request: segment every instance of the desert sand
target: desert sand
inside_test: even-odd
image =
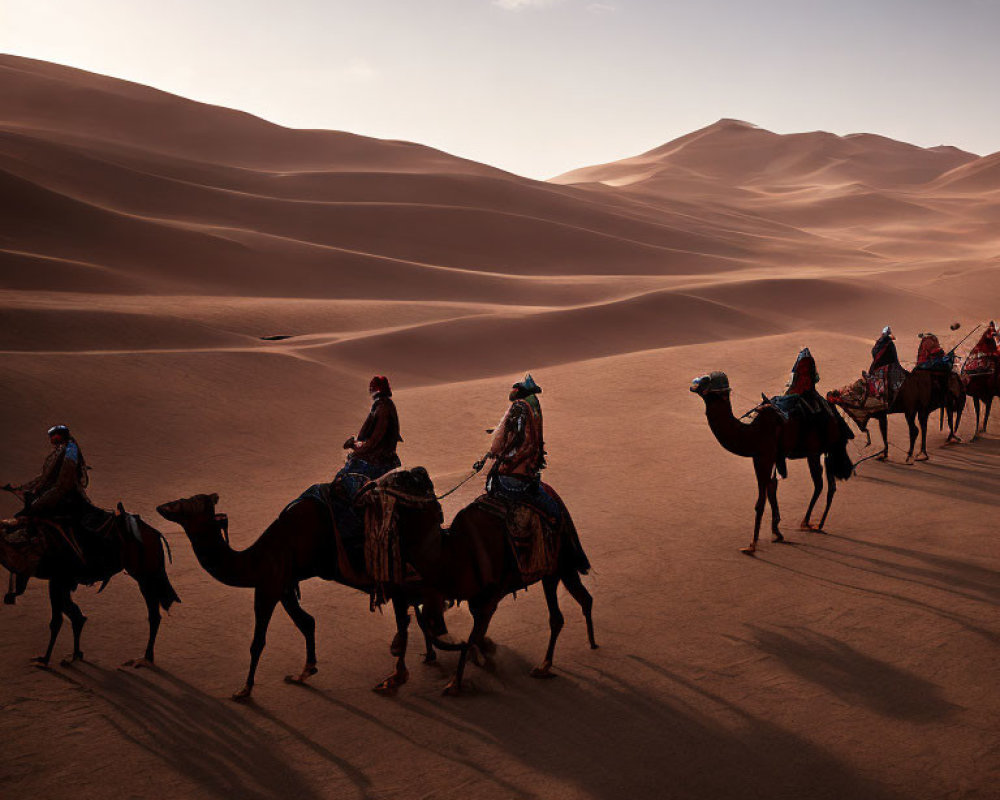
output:
[[[34,581],[15,607],[0,606],[0,786],[4,797],[309,798],[995,798],[1000,774],[1000,551],[996,527],[1000,436],[945,448],[934,418],[927,464],[865,462],[838,492],[826,535],[796,530],[812,485],[801,462],[778,488],[788,546],[763,542],[755,559],[738,552],[750,539],[756,491],[750,462],[723,451],[710,433],[690,379],[717,368],[729,373],[737,413],[782,388],[798,348],[811,347],[826,391],[856,378],[882,325],[892,324],[903,360],[915,359],[918,331],[934,330],[948,348],[979,321],[1000,314],[1000,154],[982,157],[945,146],[925,149],[873,135],[779,134],[727,119],[638,156],[536,182],[418,145],[327,131],[302,131],[51,63],[0,56],[0,348],[3,352],[1,483],[32,478],[47,453],[46,427],[69,423],[92,465],[92,499],[107,508],[120,500],[164,532],[172,547],[171,581],[182,599],[160,627],[156,670],[119,670],[145,643],[145,611],[134,581],[119,575],[102,594],[82,586],[85,663],[38,672],[26,663],[45,648],[49,610],[44,584]],[[548,639],[547,615],[540,587],[504,601],[490,630],[499,647],[495,672],[470,668],[471,689],[460,699],[439,696],[455,657],[426,668],[411,656],[411,680],[394,699],[370,691],[391,669],[392,616],[369,613],[367,596],[318,579],[302,585],[304,607],[317,618],[319,673],[305,689],[281,682],[303,662],[302,639],[284,615],[274,616],[252,703],[227,699],[244,681],[252,623],[252,593],[219,585],[200,568],[182,531],[154,514],[156,504],[200,492],[219,492],[236,547],[244,547],[307,485],[331,478],[368,407],[367,378],[389,374],[403,425],[402,462],[427,467],[440,491],[455,485],[484,451],[511,382],[529,369],[543,388],[550,481],[568,502],[591,560],[598,651],[588,649],[579,610],[567,594],[553,682],[528,678]],[[482,491],[478,478],[444,501],[447,518]],[[465,608],[448,614],[454,635],[469,630]],[[892,417],[890,441],[904,447],[905,425]],[[960,432],[972,438],[971,403]],[[56,653],[70,652],[68,625]]]

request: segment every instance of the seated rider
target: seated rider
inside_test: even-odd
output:
[[[529,373],[523,380],[514,384],[509,394],[510,406],[494,432],[491,448],[473,467],[479,472],[491,458],[495,462],[488,475],[486,488],[488,495],[535,506],[552,518],[559,518],[561,511],[558,502],[541,487],[540,472],[546,466],[541,409],[538,396],[542,391]]]
[[[798,396],[807,409],[814,413],[820,411],[824,406],[823,399],[816,390],[816,386],[819,381],[819,376],[814,359],[808,347],[804,347],[799,353],[793,366],[785,395],[787,397]]]
[[[895,344],[895,339],[890,326],[885,326],[882,330],[880,337],[875,343],[872,349],[872,361],[868,371],[870,373],[882,367],[891,367],[899,364],[899,360]]]
[[[971,350],[966,360],[963,371],[972,373],[981,372],[995,372],[1000,360],[1000,342],[995,322],[991,320],[978,342]]]
[[[344,444],[344,449],[349,451],[344,465],[334,479],[340,479],[352,498],[366,481],[376,479],[402,465],[396,452],[397,444],[403,441],[400,435],[400,425],[389,382],[385,376],[374,376],[370,382],[369,389],[373,402],[371,409],[357,436],[351,436]]]
[[[950,371],[952,367],[950,356],[943,350],[936,335],[932,333],[919,333],[920,343],[918,349],[916,369],[920,369],[936,371]]]
[[[33,480],[15,487],[8,484],[7,488],[23,498],[26,507],[17,516],[62,517],[79,518],[83,513],[92,509],[86,490],[88,483],[87,465],[78,444],[66,425],[57,425],[48,429],[48,436],[53,449],[45,460],[41,474]]]

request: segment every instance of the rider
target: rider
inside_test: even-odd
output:
[[[495,460],[486,482],[487,493],[492,496],[531,504],[539,508],[551,517],[558,517],[560,513],[559,503],[541,487],[540,472],[546,467],[541,408],[538,397],[542,390],[528,373],[524,379],[513,384],[508,398],[511,404],[494,432],[490,450],[473,466],[477,472],[483,468],[487,460]]]
[[[374,480],[402,465],[396,452],[397,444],[403,441],[400,435],[400,425],[389,382],[385,376],[376,375],[370,380],[369,389],[373,402],[371,409],[357,436],[351,436],[343,445],[348,452],[346,462],[337,475],[346,485],[352,496],[366,480]]]
[[[883,328],[880,336],[872,348],[872,361],[868,371],[870,373],[882,367],[889,367],[900,364],[895,344],[895,336],[893,335],[891,327],[887,325]]]
[[[801,398],[805,406],[812,412],[819,411],[823,405],[822,399],[816,390],[816,386],[819,381],[819,376],[814,359],[808,347],[804,347],[799,353],[793,365],[785,396],[797,396]]]
[[[942,348],[936,335],[928,332],[919,334],[920,342],[918,349],[916,369],[922,369],[936,371],[950,371],[952,366],[949,356]]]
[[[87,465],[78,444],[67,426],[60,424],[49,428],[47,432],[53,448],[44,463],[41,474],[33,480],[16,487],[7,486],[23,497],[26,506],[19,516],[75,516],[92,507],[85,491],[88,484]]]
[[[986,329],[978,342],[971,350],[966,360],[963,371],[968,373],[987,372],[995,371],[1000,354],[1000,347],[998,347],[998,335],[995,321],[990,321]]]

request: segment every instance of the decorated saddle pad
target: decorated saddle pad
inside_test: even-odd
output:
[[[998,361],[1000,361],[997,356],[984,353],[977,353],[973,352],[966,360],[962,367],[962,375],[991,375],[997,372]]]
[[[504,521],[510,550],[524,585],[536,582],[544,576],[556,572],[559,547],[557,520],[547,516],[534,505],[484,493],[475,501],[475,505]]]
[[[11,572],[23,575],[34,575],[39,562],[52,549],[52,543],[45,530],[36,525],[30,525],[26,519],[17,518],[0,522],[0,563]]]

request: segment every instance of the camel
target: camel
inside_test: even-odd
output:
[[[867,395],[867,380],[863,376],[852,384],[828,393],[827,398],[831,404],[839,405],[871,442],[867,426],[870,419],[877,419],[884,449],[875,460],[888,461],[888,414],[900,413],[904,415],[909,429],[909,449],[904,463],[909,464],[930,459],[926,450],[927,424],[931,411],[941,409],[941,429],[946,411],[950,430],[946,443],[956,443],[961,441],[957,434],[965,401],[965,389],[959,376],[953,372],[948,374],[947,383],[937,380],[935,374],[927,370],[915,370],[907,374],[888,409],[883,402]],[[920,437],[920,449],[917,455],[913,455],[919,431]]]
[[[290,503],[253,544],[243,550],[233,550],[229,543],[227,516],[214,511],[220,497],[213,492],[161,504],[156,509],[164,518],[180,525],[189,538],[198,561],[211,576],[224,585],[254,589],[255,630],[250,648],[250,668],[244,685],[232,695],[232,700],[241,701],[251,698],[257,668],[266,640],[266,634],[273,611],[279,602],[305,639],[307,661],[299,674],[285,676],[286,683],[301,684],[318,672],[315,648],[315,619],[299,605],[298,582],[315,577],[330,580],[370,594],[373,581],[353,567],[348,559],[342,538],[323,502],[307,496]],[[434,606],[434,599],[426,594],[417,582],[388,588],[386,594],[393,604],[397,631],[390,650],[397,658],[395,672],[373,688],[378,692],[392,695],[409,677],[405,663],[409,606],[413,605],[427,644],[426,662],[434,662],[435,654],[420,605],[426,601]],[[436,615],[433,622],[444,625]]]
[[[981,432],[985,434],[987,426],[993,399],[995,397],[1000,397],[1000,359],[996,359],[998,368],[992,373],[974,373],[964,375],[967,395],[972,397],[976,416],[976,425],[972,440],[976,440]],[[980,428],[980,403],[984,405],[984,415],[982,419],[982,424]]]
[[[836,491],[836,480],[846,481],[852,474],[853,466],[847,451],[848,436],[843,433],[841,420],[830,417],[827,424],[818,424],[794,418],[787,418],[768,402],[759,407],[753,420],[746,424],[733,416],[728,378],[724,372],[715,372],[695,379],[689,389],[703,399],[710,428],[721,445],[735,455],[752,458],[758,485],[753,541],[740,551],[752,556],[756,551],[766,498],[772,513],[772,542],[783,542],[784,538],[779,529],[780,515],[777,500],[777,473],[786,476],[785,459],[806,459],[814,485],[814,492],[799,528],[804,530],[823,531]],[[825,508],[818,526],[810,523],[811,514],[822,491],[824,466],[828,490]]]
[[[64,615],[70,620],[73,634],[73,654],[60,662],[65,666],[84,658],[80,643],[82,630],[87,619],[71,596],[81,583],[89,585],[100,581],[102,590],[115,574],[124,571],[136,580],[146,604],[149,634],[144,656],[126,661],[123,666],[152,667],[154,663],[154,646],[161,619],[160,608],[168,612],[173,603],[180,601],[167,576],[161,533],[134,515],[127,515],[119,502],[116,513],[108,512],[102,527],[96,532],[88,531],[77,537],[60,521],[34,517],[29,523],[44,533],[45,544],[40,558],[30,564],[24,560],[24,553],[15,549],[6,536],[13,532],[10,526],[0,533],[0,562],[11,571],[14,588],[3,598],[6,604],[13,605],[17,596],[23,594],[31,576],[48,581],[48,591],[51,609],[50,636],[45,654],[32,659],[31,663],[40,668],[48,668]]]
[[[424,580],[445,598],[467,602],[474,622],[469,638],[460,646],[437,642],[439,649],[460,650],[459,662],[454,676],[444,689],[444,694],[453,696],[461,693],[464,670],[468,655],[473,648],[482,649],[491,619],[502,598],[526,586],[513,558],[505,521],[474,503],[459,511],[449,529],[442,529],[440,506],[435,497],[433,484],[425,469],[417,467],[409,470],[398,470],[367,486],[359,497],[359,502],[378,502],[379,493],[389,493],[396,498],[397,525],[396,529],[404,559],[414,567]],[[557,533],[558,550],[554,558],[555,569],[540,577],[549,613],[550,636],[543,663],[531,671],[531,676],[539,679],[553,678],[552,665],[556,642],[564,623],[556,594],[561,581],[582,608],[590,649],[597,649],[592,618],[593,599],[580,579],[580,571],[589,568],[566,507],[551,488],[545,487],[558,501],[562,512],[562,523]]]

